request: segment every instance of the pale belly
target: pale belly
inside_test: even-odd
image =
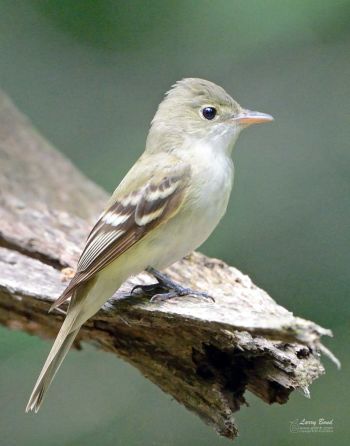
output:
[[[149,241],[150,249],[155,254],[150,261],[152,266],[158,269],[163,269],[180,259],[199,247],[211,234],[221,219],[227,207],[222,205],[221,209],[212,209],[208,203],[208,206],[200,212],[198,211],[180,215],[164,226],[153,239]]]
[[[190,200],[190,205],[159,229],[155,235],[150,237],[149,243],[150,252],[154,253],[149,260],[151,266],[158,269],[162,269],[170,265],[188,254],[199,247],[210,235],[216,227],[226,211],[232,187],[232,176],[231,171],[226,176],[218,179],[213,178],[209,179],[211,187],[205,186],[196,196],[193,200]]]

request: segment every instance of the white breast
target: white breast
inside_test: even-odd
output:
[[[210,145],[203,144],[196,147],[198,163],[193,169],[193,181],[196,186],[192,205],[200,224],[205,234],[209,235],[216,226],[226,211],[233,183],[233,164],[231,158],[224,152]]]
[[[173,263],[199,247],[211,234],[225,213],[228,203],[233,182],[233,164],[231,158],[222,152],[213,150],[210,146],[198,144],[198,147],[191,149],[191,154],[196,156],[198,161],[194,164],[192,159],[192,185],[186,200],[186,204],[180,212],[172,219],[157,233],[157,237],[151,242],[154,248],[157,244],[157,254],[154,260],[154,267],[161,269]]]

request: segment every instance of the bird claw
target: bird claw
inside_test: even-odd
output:
[[[187,290],[189,291],[188,295],[195,297],[198,297],[206,299],[212,301],[214,304],[215,302],[215,298],[208,294],[209,293],[196,291],[191,290]]]
[[[175,291],[171,291],[167,293],[161,293],[153,295],[150,300],[151,303],[159,302],[163,302],[169,300],[173,298],[178,297],[178,295]]]
[[[141,290],[142,294],[152,297],[153,296],[157,293],[161,294],[162,290],[164,292],[168,290],[169,289],[164,287],[159,283],[156,283],[148,285],[143,285],[139,284],[134,286],[129,294],[134,295],[136,290]]]
[[[146,270],[156,278],[158,282],[153,284],[147,285],[143,285],[139,284],[134,286],[131,291],[132,296],[136,290],[140,289],[143,294],[150,297],[150,302],[165,301],[174,298],[182,296],[190,296],[203,298],[215,302],[215,299],[206,292],[196,291],[189,288],[186,288],[178,284],[172,280],[165,274],[158,271],[152,268],[149,268]]]
[[[195,291],[190,289],[179,287],[181,289],[173,289],[173,290],[166,293],[158,294],[154,295],[150,300],[151,303],[156,302],[161,302],[169,300],[173,298],[175,298],[185,296],[189,296],[203,298],[209,300],[210,300],[214,303],[215,303],[215,299],[211,296],[208,294],[204,292]]]

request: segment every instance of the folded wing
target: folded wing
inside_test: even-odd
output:
[[[89,236],[85,247],[77,265],[77,272],[64,292],[52,305],[51,310],[59,306],[68,299],[76,289],[117,258],[158,226],[165,223],[177,213],[180,209],[187,191],[190,175],[190,168],[187,164],[179,163],[173,167],[169,167],[160,175],[153,171],[135,190],[125,192],[126,187],[120,187],[112,197],[112,201],[93,228]]]

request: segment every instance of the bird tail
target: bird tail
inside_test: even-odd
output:
[[[33,390],[26,407],[26,413],[32,410],[37,413],[42,403],[44,397],[53,379],[70,348],[78,332],[80,327],[71,331],[72,322],[70,322],[68,326],[67,319],[62,326],[45,363],[36,383]]]
[[[26,412],[33,411],[38,412],[44,397],[53,379],[77,335],[80,328],[85,322],[89,318],[98,311],[98,310],[107,299],[104,297],[112,295],[115,289],[115,285],[110,285],[106,289],[105,281],[101,281],[101,286],[95,286],[96,279],[92,279],[80,285],[78,289],[73,292],[66,317],[54,343],[35,385],[26,407]]]

